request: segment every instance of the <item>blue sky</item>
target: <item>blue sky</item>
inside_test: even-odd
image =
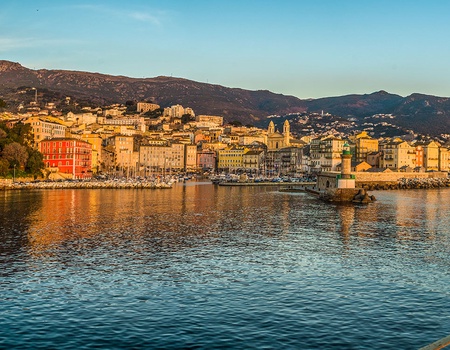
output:
[[[265,90],[306,98],[368,93],[383,90],[404,96],[416,92],[450,97],[450,19],[450,0],[272,0],[164,0],[92,1],[39,0],[31,1],[3,0],[0,12],[0,58],[16,62],[33,69],[58,69],[77,70],[135,77],[153,77],[162,75],[186,78],[197,81],[253,90]]]

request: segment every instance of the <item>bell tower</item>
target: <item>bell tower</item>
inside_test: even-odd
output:
[[[284,124],[283,125],[283,130],[284,142],[284,146],[286,147],[290,146],[290,125],[288,121],[289,120],[285,120]]]
[[[275,132],[275,126],[273,122],[274,121],[270,121],[268,128],[268,134],[271,135],[269,134],[274,134]]]

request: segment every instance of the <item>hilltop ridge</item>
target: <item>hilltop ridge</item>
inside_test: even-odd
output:
[[[254,124],[265,123],[267,115],[322,111],[347,118],[351,117],[359,119],[376,114],[394,114],[398,125],[416,130],[421,133],[438,134],[445,132],[450,133],[450,98],[415,93],[404,97],[381,90],[370,94],[355,94],[314,99],[303,99],[263,90],[256,91],[227,87],[215,84],[203,83],[181,78],[162,76],[151,78],[136,78],[70,70],[29,69],[16,62],[0,60],[0,98],[4,100],[10,108],[14,108],[26,98],[32,99],[17,92],[25,87],[34,87],[40,90],[40,99],[44,102],[54,102],[55,97],[68,96],[82,104],[91,105],[104,105],[129,101],[151,101],[164,107],[176,104],[192,107],[198,114],[211,114],[224,116],[226,120],[238,120],[245,124],[250,123]]]

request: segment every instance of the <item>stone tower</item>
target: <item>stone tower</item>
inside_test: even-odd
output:
[[[286,148],[287,147],[290,146],[290,125],[288,121],[289,120],[285,120],[283,127],[284,144]]]
[[[268,128],[268,132],[269,136],[270,134],[274,134],[275,132],[275,127],[273,121],[270,121]]]

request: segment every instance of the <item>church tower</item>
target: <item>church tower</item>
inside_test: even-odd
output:
[[[285,120],[283,127],[284,144],[286,148],[287,147],[290,146],[290,125],[288,121],[289,120]]]
[[[270,121],[268,128],[268,134],[271,135],[269,134],[274,134],[275,132],[275,126],[273,122],[274,121]]]

